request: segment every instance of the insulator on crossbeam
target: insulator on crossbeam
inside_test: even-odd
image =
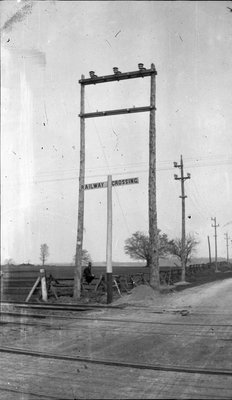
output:
[[[139,70],[142,71],[146,70],[146,68],[145,68],[143,63],[139,63],[138,66]]]
[[[118,67],[113,67],[113,70],[114,74],[121,74],[121,71],[118,70]]]
[[[97,76],[97,74],[96,76],[94,71],[90,71],[89,74],[91,78],[96,78]]]

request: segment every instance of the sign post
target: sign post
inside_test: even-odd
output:
[[[85,184],[83,188],[86,190],[92,189],[103,188],[107,188],[107,229],[106,252],[106,268],[107,290],[107,304],[112,303],[113,296],[112,287],[112,229],[112,187],[125,185],[139,183],[139,177],[134,178],[130,178],[117,180],[112,181],[112,176],[108,174],[107,182],[99,182],[95,183]]]
[[[107,286],[107,304],[112,303],[112,297],[113,299],[112,290],[112,176],[108,174],[107,187],[107,237],[106,256]]]

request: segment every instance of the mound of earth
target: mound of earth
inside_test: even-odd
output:
[[[154,291],[150,286],[146,285],[141,285],[134,288],[133,288],[132,292],[129,296],[130,300],[135,301],[154,300],[154,299],[156,296],[155,292]]]
[[[133,306],[131,305],[146,306],[156,306],[176,308],[177,307],[200,307],[203,302],[205,306],[207,305],[211,306],[212,298],[214,298],[216,293],[220,293],[223,288],[231,285],[232,278],[225,280],[213,282],[190,288],[185,291],[181,292],[171,292],[161,293],[158,291],[153,290],[150,286],[145,285],[141,285],[131,290],[131,294],[125,295],[118,300],[113,302],[114,305],[125,305]],[[223,303],[223,298],[219,300]]]
[[[168,296],[154,290],[149,286],[147,285],[139,285],[131,290],[131,294],[125,295],[113,303],[114,305],[127,304],[137,304],[137,303],[145,305],[148,304],[155,304],[162,303],[163,299]]]

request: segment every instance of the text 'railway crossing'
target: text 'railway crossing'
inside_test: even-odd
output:
[[[112,186],[119,186],[123,185],[134,184],[139,183],[139,179],[137,176],[136,178],[132,178],[117,180],[112,181]],[[99,182],[95,183],[85,184],[85,185],[81,187],[84,188],[86,190],[92,189],[103,188],[107,187],[107,182]]]

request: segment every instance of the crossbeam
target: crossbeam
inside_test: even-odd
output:
[[[145,106],[143,107],[136,107],[123,109],[119,109],[103,111],[99,111],[88,113],[83,113],[79,114],[79,117],[84,118],[88,118],[101,117],[113,115],[123,114],[134,113],[142,112],[146,112],[150,111],[156,107],[149,106]]]
[[[79,80],[79,83],[83,85],[91,85],[99,83],[103,83],[115,81],[137,78],[141,78],[145,77],[150,76],[153,74],[157,75],[157,72],[154,67],[154,69],[145,69],[144,67],[144,69],[136,71],[128,72],[124,73],[118,72],[114,74],[103,76],[99,76],[94,75],[90,78],[82,79]]]

